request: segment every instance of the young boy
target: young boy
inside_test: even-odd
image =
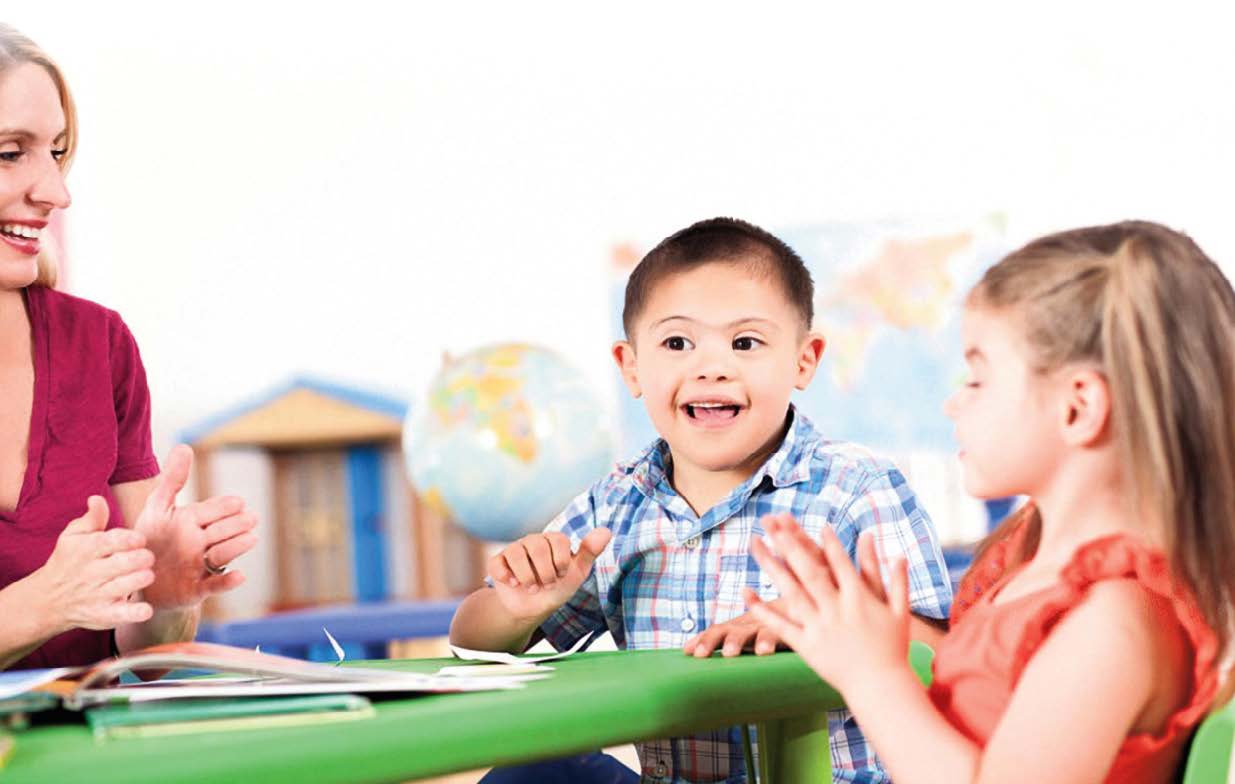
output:
[[[741,590],[748,585],[768,599],[776,591],[750,555],[751,539],[762,536],[761,516],[790,511],[817,540],[823,525],[832,526],[853,557],[859,532],[873,528],[882,559],[906,558],[913,610],[929,618],[946,619],[952,594],[933,526],[896,467],[850,444],[827,441],[790,402],[791,391],[808,387],[825,346],[823,337],[809,331],[813,316],[813,282],[799,255],[773,235],[741,220],[718,218],[697,223],[665,239],[640,262],[628,281],[623,317],[627,340],[615,343],[612,352],[631,395],[642,398],[660,439],[572,502],[542,533],[522,538],[491,559],[487,570],[493,585],[475,592],[462,603],[451,625],[451,642],[470,648],[521,651],[542,635],[560,650],[594,631],[608,629],[620,649],[684,647],[702,656],[724,641],[729,650],[749,637]],[[746,781],[740,735],[737,728],[640,744],[644,780],[675,782]],[[871,782],[887,780],[847,711],[829,716],[835,780]],[[759,639],[757,650],[770,653],[776,640]]]

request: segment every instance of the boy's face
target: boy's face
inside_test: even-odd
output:
[[[784,295],[777,279],[756,276],[741,265],[716,261],[658,281],[637,321],[631,340],[616,343],[612,351],[632,396],[642,397],[655,428],[671,449],[676,471],[687,470],[753,472],[778,444],[793,389],[805,389],[813,376],[824,347],[823,337],[806,333],[799,314]]]

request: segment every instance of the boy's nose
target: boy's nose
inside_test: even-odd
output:
[[[727,345],[723,349],[718,346],[711,345],[706,341],[699,347],[695,353],[696,366],[695,373],[697,380],[711,380],[715,381],[730,380],[735,376],[735,371],[732,354]]]
[[[701,371],[697,376],[697,380],[704,380],[721,381],[730,380],[731,376],[723,370],[716,370],[714,371]]]

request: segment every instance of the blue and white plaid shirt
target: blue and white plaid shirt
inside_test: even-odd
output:
[[[559,651],[596,630],[608,629],[620,649],[661,649],[678,647],[709,626],[735,618],[745,612],[741,589],[748,585],[766,599],[778,596],[775,587],[750,554],[750,542],[764,533],[758,521],[766,514],[790,512],[817,541],[824,525],[830,525],[854,558],[859,532],[873,530],[879,555],[886,560],[907,558],[911,605],[915,614],[942,619],[948,615],[952,592],[933,525],[896,466],[852,444],[826,441],[805,416],[791,408],[792,422],[780,447],[753,476],[700,518],[670,485],[667,473],[669,449],[662,439],[580,495],[546,528],[568,534],[574,547],[595,526],[607,526],[613,530],[612,544],[596,559],[594,571],[577,593],[542,624],[541,632]],[[642,743],[639,748],[645,782],[745,782],[746,774],[738,727],[689,737]],[[835,781],[880,782],[889,780],[848,711],[829,713],[831,755]]]

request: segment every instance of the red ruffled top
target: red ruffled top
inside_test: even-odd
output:
[[[993,584],[987,584],[960,619],[954,613],[952,627],[936,651],[930,698],[953,726],[983,747],[1002,716],[1024,668],[1057,623],[1083,600],[1090,586],[1101,580],[1135,579],[1145,591],[1169,600],[1181,632],[1187,635],[1193,654],[1192,691],[1187,702],[1174,712],[1159,733],[1130,735],[1123,743],[1107,777],[1107,782],[1159,782],[1172,780],[1193,729],[1207,713],[1218,686],[1216,665],[1217,639],[1203,617],[1192,594],[1172,579],[1166,554],[1133,537],[1117,534],[1084,544],[1061,572],[1060,583],[1000,605],[990,604]],[[1003,568],[992,561],[988,568]]]
[[[980,600],[987,591],[1004,577],[1011,555],[1020,551],[1028,532],[1026,524],[1022,523],[1005,538],[991,545],[981,558],[975,561],[964,575],[955,593],[951,607],[949,620],[950,626],[955,626],[969,609]]]

